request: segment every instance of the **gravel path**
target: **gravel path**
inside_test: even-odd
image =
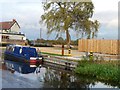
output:
[[[42,52],[46,52],[50,53],[61,54],[62,52],[63,51],[59,48],[51,47],[39,47],[41,48],[37,47],[36,48],[38,49]],[[85,55],[85,53],[84,52],[80,52],[77,50],[71,50],[71,55],[74,57],[79,57],[83,55]],[[64,54],[67,55],[68,55],[68,50],[64,50]]]

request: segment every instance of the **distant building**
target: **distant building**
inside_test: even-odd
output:
[[[20,44],[24,45],[26,43],[26,39],[25,35],[20,32],[20,27],[16,20],[14,18],[12,21],[0,22],[0,42],[3,44]]]

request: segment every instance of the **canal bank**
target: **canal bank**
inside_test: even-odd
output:
[[[54,62],[51,62],[55,64],[54,61],[57,62],[57,61],[60,62],[62,60],[70,62],[70,63],[75,62],[76,64],[75,63],[75,68],[72,70],[76,72],[73,73],[77,73],[79,77],[84,76],[88,77],[86,78],[90,78],[90,77],[97,81],[100,81],[105,83],[109,82],[110,85],[116,86],[117,85],[120,89],[120,79],[119,75],[120,77],[119,67],[118,67],[120,63],[118,60],[91,60],[93,61],[87,60],[84,58],[79,59],[74,57],[68,57],[52,56],[47,56],[48,59],[49,57],[49,61],[51,60]]]
[[[85,76],[81,75],[78,75],[73,72],[69,71],[70,70],[65,70],[50,66],[49,66],[45,64],[40,68],[40,72],[38,73],[34,72],[36,73],[23,74],[19,73],[15,71],[16,72],[9,71],[11,70],[6,69],[4,65],[3,66],[2,70],[0,71],[2,74],[2,87],[5,88],[23,88],[21,89],[26,88],[79,88],[77,89],[84,88],[88,89],[91,88],[117,88],[114,90],[118,90],[119,86],[118,84],[111,84],[115,82],[110,83],[112,82],[108,82],[100,81],[98,80],[93,77],[88,77],[84,75]]]
[[[119,77],[120,75],[119,70],[119,66],[118,68],[119,62],[117,61],[110,61],[112,62],[104,61],[86,61],[84,60],[82,61],[83,60],[79,61],[75,68],[72,70],[73,73],[77,75],[77,77],[81,78],[82,77],[84,82],[85,79],[89,80],[93,80],[91,81],[106,83],[107,85],[114,86],[120,88],[120,77]],[[54,66],[55,68],[55,63]],[[57,67],[56,69],[58,69]]]
[[[42,66],[42,68],[40,69],[40,73],[39,74],[31,73],[31,74],[21,74],[17,72],[14,72],[14,73],[10,73],[10,71],[7,70],[2,70],[3,72],[2,73],[4,77],[6,75],[6,77],[5,78],[3,78],[3,85],[4,85],[4,87],[8,87],[8,88],[11,87],[11,88],[13,87],[14,88],[18,87],[19,88],[21,87],[21,88],[28,88],[29,87],[29,88],[96,88],[97,87],[97,88],[119,88],[119,85],[116,84],[114,85],[109,82],[100,81],[94,78],[93,76],[91,79],[90,77],[83,77],[83,75],[76,75],[73,71],[72,73],[69,73],[69,71],[68,70],[61,70],[59,68],[56,68],[56,67],[51,67],[46,65],[45,66]],[[37,77],[42,78],[42,80],[39,81],[42,82],[42,83],[40,83],[38,82],[39,79],[37,78],[38,80],[36,81],[36,79],[35,79],[35,82],[32,82],[33,85],[31,85],[31,83],[28,83],[28,82],[31,82],[31,78],[35,77],[36,78],[36,75],[38,75]],[[67,57],[65,56],[65,57],[57,57],[57,56],[55,56],[55,59],[58,59],[59,58],[59,60],[63,60],[63,58],[65,58],[66,57],[66,58],[68,58],[67,61],[73,61],[74,59],[71,60],[71,59],[68,59],[72,57]],[[11,74],[10,78],[12,78],[13,79],[13,82],[12,83],[15,84],[12,87],[11,82],[9,78],[8,75],[10,75]],[[50,56],[48,55],[48,56],[46,56],[48,58],[49,61],[51,59],[51,61],[54,56]],[[40,86],[37,86],[34,84],[33,83],[37,83],[37,85],[40,84]],[[14,81],[14,77],[15,79],[18,79],[17,81]],[[26,77],[30,77],[28,79],[25,79]],[[16,85],[16,82],[18,82],[18,85]],[[25,83],[28,83],[29,85],[26,85]],[[8,86],[6,86],[6,83],[8,84]],[[76,63],[78,60],[75,60]],[[41,74],[44,76],[41,76]],[[21,75],[24,77],[21,77]],[[21,79],[21,78],[24,78],[24,79]],[[44,74],[42,74],[44,72]],[[88,74],[88,76],[90,75]],[[72,80],[71,78],[73,78]],[[24,79],[26,80],[24,81]],[[24,86],[23,84],[25,84]],[[23,85],[23,87],[21,85]],[[42,87],[41,85],[43,85]],[[103,86],[101,87],[101,85]],[[14,76],[14,75],[16,75]],[[28,79],[30,79],[28,80]],[[6,80],[4,81],[4,80]],[[23,82],[22,81],[23,80]],[[22,84],[22,83],[24,83]],[[42,84],[42,83],[44,83]],[[74,57],[75,58],[75,57]],[[66,60],[66,59],[65,59]],[[4,72],[5,71],[5,72]],[[16,73],[17,73],[17,74]],[[29,76],[30,75],[30,76]],[[20,78],[19,77],[20,77]],[[20,79],[20,80],[19,79]],[[43,80],[44,79],[44,80]],[[29,80],[30,80],[30,81]],[[43,81],[42,80],[43,80]],[[114,82],[113,82],[114,83]],[[67,83],[67,84],[66,84]],[[10,84],[10,85],[9,85]],[[20,85],[20,86],[19,85]]]
[[[77,67],[75,69],[75,74],[76,72],[79,76],[83,75],[81,76],[85,76],[93,78],[99,81],[105,82],[109,82],[113,85],[118,85],[119,89],[120,87],[120,70],[119,72],[120,66],[119,68],[120,62],[118,61],[112,61],[110,62],[106,61],[108,62],[104,61],[89,61],[81,60],[83,61],[79,61],[79,63]]]
[[[117,85],[115,86],[110,85],[108,81],[108,83],[101,82],[96,80],[92,78],[88,78],[84,76],[80,76],[80,77],[73,73],[71,73],[67,71],[57,70],[53,68],[49,67],[44,67],[43,65],[40,69],[40,73],[35,74],[37,73],[22,74],[17,72],[11,73],[11,71],[7,70],[3,69],[5,70],[0,70],[0,73],[2,73],[2,88],[19,88],[23,89],[27,88],[31,89],[30,88],[38,89],[36,88],[43,89],[47,89],[51,88],[53,89],[62,88],[67,89],[65,88],[78,89],[89,89],[96,88],[94,89],[99,88],[110,88],[108,89],[112,88],[113,89],[114,87],[114,90],[118,90],[117,87],[118,89]]]
[[[64,56],[62,56],[62,48],[61,47],[57,48],[59,47],[36,47],[34,48],[39,49],[40,52],[44,54],[55,56],[65,57],[63,58],[68,59],[73,59],[73,57],[75,61],[75,59],[79,60],[82,58],[80,57],[86,56],[87,52],[80,52],[77,50],[75,50],[71,49],[71,54],[69,57],[68,52],[69,52],[68,49],[65,49],[64,52]],[[98,58],[100,61],[100,59],[109,60],[118,60],[118,55],[103,54],[101,53],[94,53],[92,54],[96,57],[94,58]]]

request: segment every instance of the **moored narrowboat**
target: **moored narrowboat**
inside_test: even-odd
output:
[[[19,72],[23,73],[27,73],[27,72],[29,73],[34,72],[37,67],[42,64],[43,64],[43,57],[37,53],[36,48],[27,46],[13,45],[8,45],[6,48],[6,49],[4,53],[4,57],[5,63],[9,64],[11,64],[6,66],[12,66],[12,70],[13,69]],[[16,66],[16,62],[18,64],[19,62],[19,65]]]

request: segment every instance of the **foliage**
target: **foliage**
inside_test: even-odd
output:
[[[97,35],[98,28],[99,26],[99,22],[97,20],[93,21],[89,19],[91,19],[93,15],[93,11],[94,7],[92,2],[47,2],[49,3],[44,3],[44,10],[45,12],[41,17],[43,22],[46,23],[48,30],[48,34],[49,34],[55,31],[57,33],[56,38],[58,38],[61,33],[65,33],[66,35],[66,40],[68,45],[70,45],[71,38],[70,34],[70,30],[74,30],[75,31],[82,36],[86,35],[88,39],[89,38],[92,38]]]
[[[53,56],[63,56],[63,55],[59,54],[51,53],[46,52],[42,52],[40,53],[45,54]],[[65,56],[66,56],[68,55],[64,55]]]
[[[120,84],[119,71],[118,62],[115,62],[118,64],[114,64],[107,62],[103,63],[103,61],[101,65],[101,62],[96,62],[83,60],[81,61],[80,61],[78,66],[75,70],[76,73],[80,75],[87,75],[95,78],[99,80],[106,81],[116,82]]]
[[[62,41],[62,38],[58,38],[57,40],[47,40],[41,39],[43,40],[39,39],[38,39],[34,41],[30,41],[30,46],[32,42],[41,43],[47,43],[53,45],[62,45],[62,44],[66,45],[66,40],[63,39]],[[71,45],[78,45],[78,40],[72,40],[71,43]]]
[[[60,41],[64,41],[65,40],[61,37],[60,37],[56,40]]]
[[[25,40],[28,42],[29,46],[30,44],[30,40],[28,39]]]

